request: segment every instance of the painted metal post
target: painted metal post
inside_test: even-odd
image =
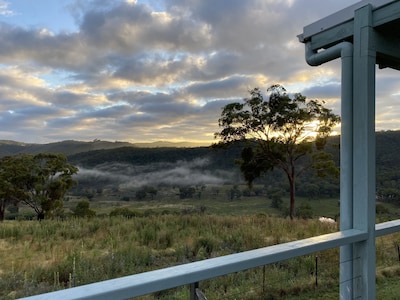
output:
[[[376,53],[374,42],[374,30],[372,26],[372,6],[369,4],[355,11],[354,22],[354,55],[353,92],[354,97],[353,118],[353,197],[353,228],[367,232],[369,236],[365,241],[354,243],[353,286],[353,298],[367,300],[376,298],[375,278],[375,221],[375,116],[375,75]]]
[[[341,170],[340,175],[340,229],[345,230],[353,228],[353,45],[348,42],[342,42],[323,51],[317,52],[312,50],[310,43],[306,43],[306,60],[309,65],[316,66],[331,60],[341,57],[342,70],[341,91],[341,148],[340,153],[341,159],[340,166]],[[353,247],[351,243],[340,248],[340,299],[351,299],[353,295]]]
[[[353,50],[354,47],[347,46],[351,49],[342,52],[341,57],[342,66],[341,75],[341,124],[340,157],[340,230],[345,230],[353,228]],[[353,296],[353,244],[348,244],[340,248],[340,299],[351,299]]]

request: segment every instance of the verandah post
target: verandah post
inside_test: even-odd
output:
[[[354,41],[353,102],[353,174],[353,228],[369,233],[368,238],[364,241],[353,244],[353,299],[360,299],[367,300],[376,298],[375,275],[376,270],[375,253],[375,170],[375,76],[376,54],[374,42],[374,30],[372,26],[372,5],[368,4],[355,11],[354,22]]]

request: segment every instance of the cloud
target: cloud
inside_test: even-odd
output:
[[[0,15],[5,16],[11,16],[15,14],[15,12],[9,8],[10,2],[4,1],[5,0],[0,0]]]
[[[96,137],[105,140],[152,141],[165,139],[200,141],[209,144],[218,128],[217,122],[223,105],[247,96],[247,91],[255,87],[266,89],[270,84],[281,83],[291,92],[301,92],[309,98],[325,99],[336,112],[340,110],[340,62],[335,61],[316,68],[307,66],[304,57],[304,47],[295,36],[302,32],[304,26],[356,2],[343,0],[323,2],[316,0],[257,0],[239,1],[191,0],[139,1],[71,0],[68,9],[75,21],[76,27],[62,30],[13,23],[10,15],[0,25],[0,108],[0,123],[7,127],[1,133],[13,138],[29,142],[48,142],[66,139],[91,140]],[[377,96],[380,104],[377,111],[380,126],[385,127],[385,110],[396,99],[397,81],[395,72],[378,71]],[[396,118],[391,116],[387,126],[394,130]],[[9,9],[6,1],[0,1],[0,11]]]

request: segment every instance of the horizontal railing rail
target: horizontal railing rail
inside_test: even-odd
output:
[[[394,221],[383,222],[385,223],[380,223],[375,225],[375,236],[378,237],[394,233],[400,231],[400,220],[392,220]]]
[[[147,272],[89,284],[68,289],[24,298],[26,300],[62,299],[67,300],[77,299],[84,300],[94,299],[98,300],[107,299],[126,299],[145,295],[151,293],[198,282],[220,276],[274,263],[292,258],[301,256],[366,240],[369,235],[365,232],[354,229],[337,232],[257,249],[199,261],[157,270]],[[400,219],[376,225],[376,237],[400,231]]]

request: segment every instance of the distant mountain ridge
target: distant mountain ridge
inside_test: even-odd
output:
[[[0,140],[0,157],[22,154],[34,154],[48,152],[57,153],[61,153],[68,156],[84,152],[99,150],[107,150],[125,147],[142,148],[171,148],[194,147],[200,147],[201,144],[186,142],[173,142],[161,141],[149,143],[134,143],[114,141],[114,142],[98,140],[88,141],[90,142],[83,141],[67,140],[58,142],[43,144],[27,143],[9,140]]]
[[[35,154],[44,152],[61,153],[67,156],[78,153],[102,149],[110,149],[128,146],[133,146],[132,144],[124,142],[112,142],[100,141],[96,140],[91,142],[85,142],[79,141],[69,140],[58,142],[45,144],[25,143],[6,140],[0,140],[0,156],[14,155],[19,154]]]
[[[243,142],[233,143],[225,148],[206,146],[194,146],[188,143],[170,143],[172,142],[134,144],[125,142],[111,142],[96,140],[89,142],[75,141],[71,140],[47,144],[33,144],[4,140],[0,140],[0,157],[7,155],[14,155],[23,153],[30,154],[45,152],[62,153],[68,157],[68,161],[79,167],[82,172],[79,182],[80,188],[92,188],[95,184],[102,186],[108,184],[151,184],[170,184],[173,179],[175,185],[196,184],[205,180],[219,181],[235,183],[242,182],[239,166],[234,162],[241,157]],[[396,199],[400,204],[400,131],[381,131],[376,133],[376,168],[377,174],[376,183],[377,193],[393,202]],[[315,178],[311,169],[305,176],[298,177],[297,190],[298,195],[307,196],[308,190],[320,191],[318,195],[322,197],[335,197],[339,195],[339,185],[336,178]],[[284,173],[277,169],[260,178],[258,182],[283,190],[287,189]],[[339,150],[340,136],[333,136],[328,139],[326,151],[332,154],[336,165],[339,165],[340,155]],[[393,197],[393,191],[399,194],[398,198]]]
[[[103,158],[102,155],[108,158],[113,157],[117,159],[118,155],[112,154],[113,149],[125,148],[125,150],[117,150],[121,153],[127,153],[128,148],[139,148],[137,151],[141,153],[146,148],[152,149],[153,153],[155,148],[166,149],[170,152],[175,148],[180,152],[179,148],[210,148],[211,145],[207,146],[185,142],[174,143],[174,142],[161,141],[150,143],[133,143],[116,141],[114,142],[98,140],[88,141],[84,141],[68,140],[45,144],[27,143],[9,140],[0,140],[0,157],[25,153],[26,154],[34,154],[48,152],[57,153],[61,153],[69,157],[83,154],[86,158],[91,156],[90,152],[95,151],[99,161]],[[387,168],[400,167],[400,156],[397,154],[400,153],[400,130],[396,131],[381,131],[376,133],[376,143],[377,163],[378,169]],[[333,144],[340,144],[338,135],[330,138]],[[156,153],[161,155],[162,151],[156,151]],[[108,153],[102,153],[98,151],[105,151]],[[334,160],[338,160],[337,156]],[[333,151],[338,153],[338,150]]]

